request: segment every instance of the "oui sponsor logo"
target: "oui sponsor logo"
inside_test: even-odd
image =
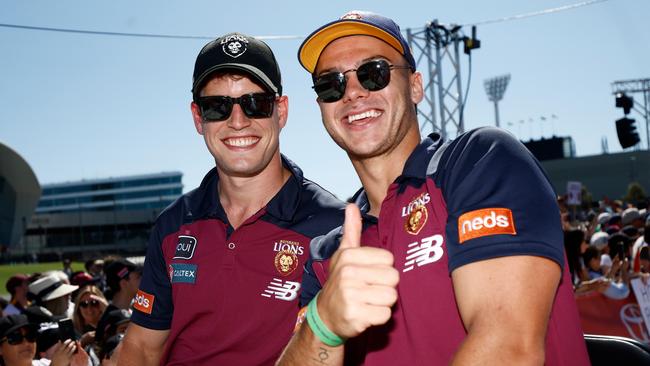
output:
[[[192,258],[196,248],[197,244],[197,240],[195,237],[187,235],[180,235],[177,242],[173,259],[183,259],[187,260]]]

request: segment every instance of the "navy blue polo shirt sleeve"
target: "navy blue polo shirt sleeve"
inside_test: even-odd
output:
[[[342,234],[342,227],[338,226],[333,229],[327,234],[315,237],[310,241],[309,257],[304,267],[301,287],[301,291],[299,304],[301,308],[310,302],[322,288],[321,280],[326,282],[327,273],[326,269],[329,264],[328,260],[338,248]],[[318,267],[320,277],[316,272]]]
[[[311,256],[304,266],[301,288],[299,303],[300,308],[306,306],[316,295],[322,287],[313,269],[313,264]]]
[[[559,210],[554,191],[539,163],[525,147],[508,132],[495,128],[481,128],[461,135],[448,146],[441,158],[437,172],[433,173],[437,184],[441,189],[447,206],[448,216],[446,227],[450,273],[462,265],[490,258],[515,255],[529,255],[546,257],[563,266],[564,262],[563,240]]]
[[[170,329],[173,310],[171,287],[162,250],[162,239],[158,225],[156,225],[152,231],[149,241],[141,280],[138,292],[134,300],[132,317],[131,321],[143,327],[158,330],[165,330]]]

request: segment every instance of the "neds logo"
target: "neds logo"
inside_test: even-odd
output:
[[[467,240],[490,235],[505,234],[515,235],[516,231],[511,210],[506,208],[488,208],[472,211],[461,215],[458,222],[459,228],[459,242],[462,243]]]
[[[155,297],[152,295],[145,292],[139,289],[135,296],[133,304],[134,309],[135,309],[147,314],[151,314]]]

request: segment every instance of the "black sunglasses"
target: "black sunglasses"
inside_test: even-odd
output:
[[[357,68],[344,71],[345,72],[333,72],[324,74],[313,78],[314,83],[313,88],[322,102],[327,103],[335,102],[341,99],[345,93],[346,85],[346,74],[355,70],[357,78],[362,86],[369,91],[377,91],[386,87],[390,81],[390,71],[394,69],[411,69],[411,66],[405,66],[391,65],[385,60],[379,60],[374,60],[364,63]]]
[[[11,333],[7,334],[4,338],[0,339],[0,343],[7,341],[11,345],[16,345],[21,344],[25,339],[29,342],[35,342],[37,338],[37,330],[32,327],[24,327],[11,332]],[[22,330],[25,330],[24,334]]]
[[[247,118],[267,118],[272,115],[274,104],[276,97],[274,93],[251,93],[235,98],[227,96],[211,96],[199,97],[196,102],[199,107],[203,120],[208,122],[219,121],[223,121],[229,118],[232,112],[234,104],[239,104]]]
[[[99,305],[99,301],[94,299],[90,300],[85,300],[80,302],[79,305],[82,308],[86,308],[89,306],[96,307]]]

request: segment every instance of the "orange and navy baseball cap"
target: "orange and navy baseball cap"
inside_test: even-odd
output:
[[[400,27],[391,19],[378,14],[366,11],[354,10],[348,12],[336,20],[326,24],[309,35],[303,42],[298,51],[298,58],[302,66],[309,72],[313,74],[322,51],[332,42],[337,39],[348,36],[357,35],[366,35],[375,37],[387,43],[403,55],[413,70],[416,70],[416,64],[408,43],[401,34]]]

